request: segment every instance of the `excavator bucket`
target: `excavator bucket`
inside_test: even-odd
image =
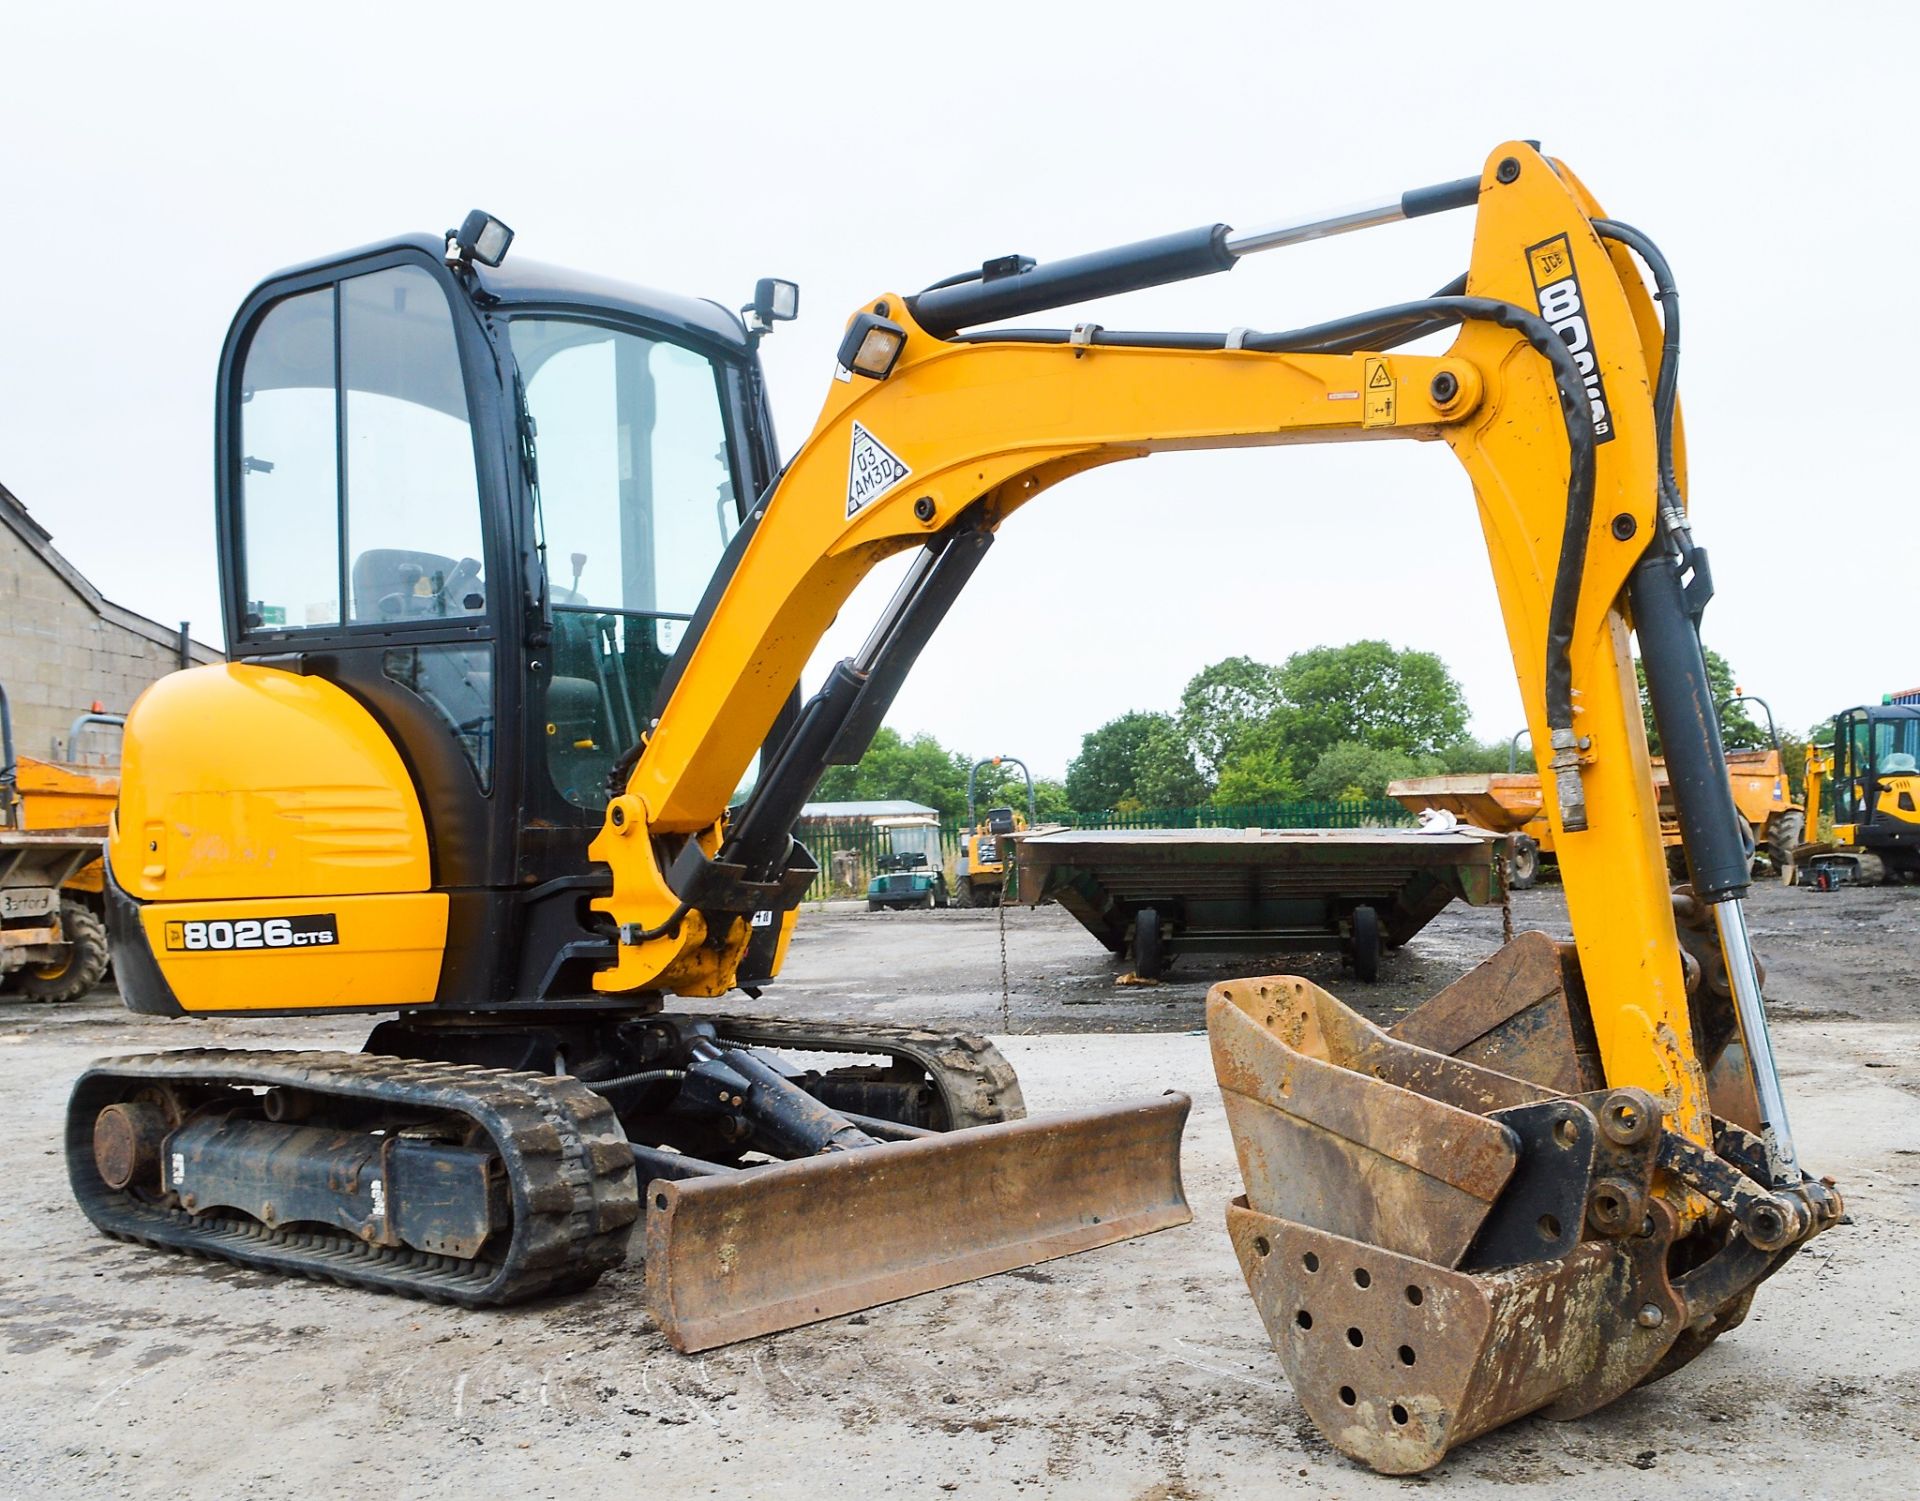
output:
[[[1227,1210],[1229,1235],[1260,1314],[1301,1404],[1334,1448],[1387,1474],[1425,1471],[1461,1442],[1529,1413],[1575,1418],[1687,1362],[1743,1316],[1753,1286],[1841,1213],[1839,1197],[1817,1183],[1771,1192],[1759,1182],[1760,1143],[1722,1119],[1711,1151],[1664,1131],[1657,1102],[1642,1090],[1601,1086],[1576,963],[1543,935],[1527,935],[1386,1032],[1306,980],[1281,976],[1216,985],[1206,1006],[1212,1053],[1246,1190]],[[1690,1192],[1711,1205],[1684,1226],[1679,1213]]]
[[[1146,1103],[969,1128],[712,1176],[655,1181],[647,1187],[646,1278],[653,1315],[676,1350],[695,1351],[805,1324],[1190,1222],[1180,1176],[1180,1140],[1190,1106],[1188,1096],[1171,1093]]]

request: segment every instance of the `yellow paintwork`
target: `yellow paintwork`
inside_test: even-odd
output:
[[[1824,814],[1823,805],[1824,785],[1830,771],[1830,764],[1822,747],[1814,743],[1808,743],[1805,748],[1803,803],[1807,811],[1806,837],[1810,842],[1820,839],[1820,825]]]
[[[433,892],[426,824],[407,769],[377,721],[350,694],[319,678],[240,664],[220,664],[171,673],[146,689],[129,714],[123,737],[121,798],[111,826],[108,855],[117,883],[139,902],[159,966],[183,1008],[204,1011],[420,1005],[433,1000],[445,939],[447,898]],[[166,922],[204,917],[293,916],[319,912],[339,915],[338,947],[184,954],[162,943]]]
[[[389,1009],[429,1005],[434,999],[446,938],[448,899],[443,893],[424,893],[151,903],[140,908],[140,917],[152,951],[182,1009],[191,1014],[282,1010]],[[218,919],[233,922],[332,914],[338,930],[339,944],[317,947],[185,949],[180,930],[186,923]]]
[[[426,891],[432,882],[425,821],[407,769],[377,720],[345,691],[317,677],[232,663],[180,671],[157,680],[137,701],[124,729],[122,793],[108,849],[120,887],[141,901]]]
[[[728,799],[814,646],[857,583],[884,557],[922,542],[977,502],[995,527],[1043,490],[1087,468],[1164,450],[1387,438],[1443,439],[1471,476],[1527,717],[1537,744],[1549,744],[1543,682],[1547,613],[1564,520],[1569,456],[1549,367],[1518,336],[1487,324],[1466,324],[1447,355],[1311,355],[938,341],[917,327],[901,297],[874,299],[908,334],[905,350],[888,380],[834,382],[814,430],[787,470],[619,800],[640,827],[605,827],[591,850],[614,870],[614,894],[596,905],[620,922],[658,929],[678,904],[659,872],[688,835],[716,848]],[[1660,1095],[1675,1126],[1697,1141],[1710,1141],[1705,1086],[1695,1057],[1621,589],[1654,524],[1656,443],[1651,400],[1657,316],[1630,259],[1603,246],[1587,222],[1600,211],[1575,178],[1519,142],[1494,151],[1483,178],[1468,291],[1534,307],[1527,249],[1564,234],[1577,271],[1616,435],[1597,449],[1596,499],[1572,657],[1589,829],[1554,833],[1607,1078]],[[707,936],[690,920],[675,932],[627,946],[595,983],[609,993],[663,986]],[[858,421],[906,464],[911,474],[849,516],[845,513],[852,422]],[[703,959],[722,973],[745,951],[746,924]],[[1443,369],[1459,378],[1460,392],[1444,409],[1434,406],[1428,384]],[[1359,400],[1370,376],[1385,369],[1392,402]],[[1517,182],[1499,186],[1493,168],[1507,156],[1522,164]],[[1632,518],[1633,540],[1617,541],[1609,524]]]
[[[992,833],[985,821],[979,821],[973,830],[962,836],[961,854],[967,863],[967,880],[980,876],[988,876],[997,878],[993,885],[1004,885],[1006,874],[1006,860],[1003,852],[1006,847],[1006,836],[994,836],[997,858],[991,861],[977,861],[975,857],[978,841]],[[1013,815],[1014,832],[1024,832],[1028,826],[1025,815],[1016,811]]]
[[[119,792],[119,776],[115,771],[50,761],[23,755],[17,757],[16,785],[22,801],[22,828],[30,830],[105,829]]]
[[[1875,807],[1877,815],[1920,826],[1920,774],[1896,774],[1877,778],[1882,790]],[[1822,838],[1818,829],[1824,786],[1835,764],[1824,748],[1814,742],[1806,745],[1805,778],[1805,805],[1808,810],[1807,838],[1811,841]],[[1852,823],[1834,823],[1825,839],[1842,848],[1858,845],[1859,825]],[[1864,802],[1865,786],[1856,779],[1851,792],[1857,806]],[[1911,809],[1901,808],[1900,801],[1903,793],[1915,806]]]
[[[43,760],[25,755],[17,757],[16,785],[21,805],[21,828],[28,831],[82,831],[104,835],[118,794],[119,782],[117,771]],[[98,894],[103,890],[103,863],[96,858],[63,883],[63,889]]]

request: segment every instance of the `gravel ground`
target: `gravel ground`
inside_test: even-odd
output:
[[[1191,1227],[692,1358],[674,1356],[643,1313],[639,1270],[624,1267],[583,1297],[487,1314],[450,1310],[156,1254],[97,1238],[69,1200],[56,1147],[67,1084],[92,1056],[193,1044],[357,1046],[366,1027],[321,1021],[187,1023],[133,1018],[106,992],[72,1007],[0,1009],[0,1160],[12,1191],[0,1233],[0,1497],[239,1496],[328,1489],[409,1497],[573,1497],[603,1493],[746,1497],[1027,1495],[1165,1501],[1234,1496],[1383,1496],[1408,1490],[1529,1497],[1910,1496],[1920,1452],[1920,999],[1914,983],[1920,892],[1806,893],[1765,888],[1753,905],[1803,1157],[1841,1180],[1856,1222],[1827,1234],[1763,1289],[1749,1323],[1679,1375],[1575,1424],[1528,1419],[1468,1446],[1423,1480],[1386,1481],[1331,1454],[1295,1403],[1239,1278],[1219,1217],[1238,1179],[1198,1025],[1207,981],[1262,965],[1178,966],[1162,987],[1115,988],[1116,963],[1058,910],[1007,913],[1009,1000],[1002,1013],[997,913],[807,912],[775,1001],[788,1013],[961,1024],[999,1036],[1037,1112],[1180,1087],[1195,1097],[1183,1164],[1197,1219]],[[1380,985],[1359,987],[1330,960],[1287,964],[1391,1017],[1497,945],[1499,913],[1454,909],[1386,963]],[[1564,931],[1560,896],[1548,888],[1517,897],[1515,925]]]
[[[1307,976],[1386,1025],[1492,953],[1501,943],[1501,910],[1453,904],[1403,949],[1384,954],[1377,983],[1360,985],[1337,954],[1177,958],[1160,985],[1118,987],[1114,981],[1129,968],[1059,907],[869,913],[861,902],[836,902],[805,910],[776,993],[788,1011],[844,1020],[921,1020],[993,1033],[1185,1031],[1203,1025],[1205,992],[1216,981],[1251,974],[1286,973]],[[1768,881],[1753,887],[1748,918],[1768,973],[1767,995],[1776,1017],[1811,1019],[1920,1019],[1913,979],[1920,969],[1920,889],[1848,889],[1825,895]],[[1564,899],[1556,885],[1513,894],[1513,928],[1570,936]],[[1004,915],[1007,1002],[1003,1008],[999,946]]]

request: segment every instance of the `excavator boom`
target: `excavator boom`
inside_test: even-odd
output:
[[[1272,979],[1219,988],[1208,1021],[1247,1188],[1229,1219],[1250,1287],[1302,1399],[1335,1446],[1386,1471],[1421,1470],[1470,1436],[1537,1408],[1571,1417],[1689,1359],[1742,1315],[1754,1284],[1841,1212],[1838,1196],[1799,1171],[1742,908],[1749,873],[1696,623],[1712,586],[1686,512],[1678,447],[1677,290],[1656,245],[1608,218],[1566,167],[1515,141],[1496,149],[1479,178],[1408,194],[1381,211],[1239,235],[1221,225],[1047,267],[1018,261],[915,297],[876,296],[849,321],[837,381],[808,441],[749,518],[747,540],[710,588],[669,697],[593,850],[615,876],[604,909],[623,937],[601,989],[725,987],[747,956],[749,913],[787,908],[810,872],[786,830],[824,766],[858,759],[908,666],[1002,524],[1051,486],[1096,466],[1174,449],[1398,438],[1445,442],[1469,474],[1533,740],[1548,749],[1549,807],[1574,930],[1574,946],[1538,990],[1437,998],[1448,1023],[1408,1021],[1421,1043],[1391,1039],[1306,982]],[[1478,209],[1467,276],[1438,296],[1287,333],[1211,335],[966,328],[1093,295],[1225,269],[1252,251],[1467,203]],[[747,806],[725,817],[726,799],[819,637],[861,578],[887,555],[920,553],[861,655],[839,664],[786,739]],[[1717,957],[1729,1007],[1700,992],[1669,889],[1629,638],[1637,630],[1693,880],[1679,907]],[[1442,355],[1396,353],[1407,341],[1457,327]],[[1531,1039],[1480,1062],[1470,1056],[1502,1028]]]

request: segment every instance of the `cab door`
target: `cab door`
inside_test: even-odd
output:
[[[278,279],[259,290],[242,310],[223,358],[219,432],[223,555],[229,640],[234,658],[325,677],[364,703],[391,734],[417,786],[432,843],[434,885],[454,892],[505,885],[512,879],[513,790],[518,774],[515,738],[499,735],[514,673],[501,655],[513,606],[504,468],[499,445],[498,394],[485,341],[464,291],[429,253],[398,248]]]

